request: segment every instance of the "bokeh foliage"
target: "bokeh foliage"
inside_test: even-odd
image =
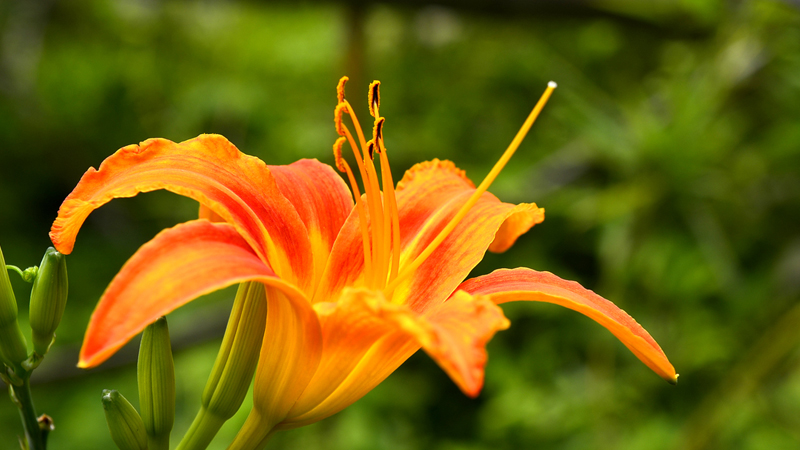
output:
[[[551,305],[515,304],[503,306],[513,325],[490,343],[486,387],[478,400],[468,400],[424,354],[415,355],[383,384],[343,413],[315,425],[277,435],[271,448],[384,449],[792,449],[800,447],[800,16],[790,2],[699,0],[568,2],[557,8],[536,8],[537,1],[494,10],[491,2],[463,2],[471,8],[425,6],[423,2],[371,4],[126,0],[50,1],[0,3],[0,242],[8,264],[35,265],[49,243],[47,232],[59,205],[85,171],[122,146],[158,136],[178,141],[211,132],[223,134],[245,152],[280,165],[308,156],[332,163],[334,87],[341,74],[353,75],[347,95],[353,104],[366,103],[366,81],[381,79],[386,140],[396,180],[413,163],[431,158],[452,159],[476,181],[486,174],[551,78],[560,86],[526,142],[491,191],[509,202],[536,201],[548,216],[504,255],[488,255],[475,274],[501,267],[527,266],[577,280],[625,308],[657,338],[682,376],[673,388],[651,373],[605,330],[576,314]],[[70,297],[55,347],[41,367],[33,390],[38,409],[56,419],[50,446],[61,449],[108,449],[112,445],[102,417],[101,389],[112,388],[135,400],[135,348],[88,375],[73,368],[82,334],[97,298],[126,259],[160,230],[196,216],[196,204],[165,192],[110,203],[90,216],[69,259]],[[169,315],[176,347],[177,405],[176,438],[189,426],[219,342],[233,293],[227,289]],[[0,448],[13,447],[21,428],[11,402],[0,400]],[[214,443],[222,449],[243,419],[239,413]],[[12,275],[18,299],[26,299],[28,287]]]

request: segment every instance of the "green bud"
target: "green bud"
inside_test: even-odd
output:
[[[173,426],[175,409],[175,386],[174,367],[167,322],[165,317],[161,317],[146,328],[143,333],[140,345],[138,364],[138,382],[141,416],[144,423],[148,438],[148,446],[150,450],[169,450],[169,436]]]
[[[44,356],[53,340],[55,331],[60,322],[67,302],[68,284],[66,256],[51,247],[46,251],[42,260],[31,291],[30,308],[30,322],[35,353]]]
[[[147,438],[143,421],[137,412],[124,396],[115,390],[103,390],[102,401],[108,427],[113,441],[120,450],[147,450]]]
[[[18,323],[17,318],[18,311],[15,296],[12,289],[2,251],[0,249],[0,359],[5,363],[11,367],[16,367],[27,358],[27,344]]]
[[[258,360],[266,324],[267,305],[264,284],[257,282],[246,282],[240,284],[220,349],[202,396],[201,409],[177,450],[193,448],[206,448],[224,423],[238,411],[248,391]]]

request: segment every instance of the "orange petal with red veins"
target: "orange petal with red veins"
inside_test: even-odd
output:
[[[496,331],[509,326],[500,308],[490,301],[461,292],[421,316],[400,305],[388,303],[381,293],[362,289],[346,289],[337,304],[319,303],[315,306],[320,315],[324,339],[323,357],[317,373],[283,424],[279,425],[280,429],[293,428],[320,420],[341,410],[364,395],[393,371],[421,346],[439,364],[465,393],[473,397],[479,393],[483,383],[483,369],[486,362],[485,345]]]
[[[341,228],[354,206],[351,193],[344,181],[331,167],[316,160],[305,159],[285,166],[268,166],[281,192],[292,204],[307,228],[313,256],[316,278],[314,285],[322,275],[332,247]]]
[[[515,205],[501,202],[490,193],[484,193],[475,205],[442,243],[415,272],[410,278],[399,285],[394,294],[395,301],[402,301],[416,311],[422,311],[444,301],[482,259],[487,249],[503,251],[510,247],[519,236],[544,219],[544,211],[533,204],[523,204]],[[469,198],[475,190],[471,182],[450,162],[433,161],[412,167],[399,185],[397,197],[403,243],[400,267],[410,262],[430,244]]]
[[[387,334],[374,343],[343,382],[328,397],[323,400],[311,410],[298,416],[291,416],[283,423],[278,425],[277,429],[289,429],[311,424],[337,413],[361,398],[383,381],[420,348],[419,344],[404,331],[396,330]]]
[[[298,304],[307,304],[306,300],[297,289],[278,278],[270,268],[262,262],[233,226],[226,224],[216,224],[203,220],[184,223],[163,231],[139,249],[123,267],[105,291],[90,320],[80,354],[79,366],[84,368],[99,365],[153,321],[199,296],[239,282],[256,280],[283,290]]]
[[[322,339],[320,325],[315,312],[307,301],[301,304],[293,301],[283,292],[267,287],[268,312],[266,328],[255,378],[253,396],[253,408],[229,449],[243,449],[262,448],[274,426],[285,419],[289,412],[316,372],[322,355]]]
[[[60,252],[67,254],[71,252],[80,227],[91,212],[114,198],[131,197],[143,192],[164,189],[195,199],[234,226],[260,257],[268,262],[281,277],[307,289],[313,281],[313,266],[310,247],[305,226],[292,205],[281,193],[267,166],[260,159],[243,154],[224,137],[216,135],[203,135],[178,144],[164,139],[150,139],[140,144],[122,148],[103,162],[98,170],[90,168],[73,191],[62,204],[50,234],[53,243]]]
[[[482,388],[484,379],[484,367],[487,360],[486,345],[496,332],[508,328],[510,324],[499,307],[488,299],[457,292],[444,303],[434,307],[425,314],[428,320],[417,324],[406,322],[402,328],[412,333],[423,348],[448,374],[467,396],[476,397]]]
[[[673,384],[677,382],[677,376],[673,367],[660,347],[650,335],[630,316],[611,302],[605,299],[575,282],[564,280],[548,272],[539,272],[525,268],[501,269],[484,276],[477,277],[464,282],[458,289],[476,295],[485,295],[498,304],[510,301],[524,300],[554,303],[579,312],[594,320],[609,330],[644,363],[664,379]]]
[[[362,289],[347,289],[337,302],[318,303],[314,305],[320,321],[323,339],[322,359],[316,373],[288,415],[289,418],[298,417],[313,409],[329,396],[348,376],[373,344],[387,333],[393,330],[378,313],[385,301],[381,293]]]

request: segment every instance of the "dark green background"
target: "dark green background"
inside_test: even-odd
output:
[[[560,83],[550,104],[491,191],[507,202],[538,202],[548,217],[503,255],[488,255],[475,274],[501,267],[527,266],[581,282],[629,312],[657,339],[681,375],[679,386],[670,386],[645,367],[604,329],[578,314],[552,305],[512,304],[503,307],[513,325],[490,342],[486,386],[478,400],[467,399],[424,353],[416,354],[383,384],[347,410],[318,424],[277,435],[270,448],[353,449],[800,449],[800,77],[800,14],[797,3],[776,1],[675,0],[584,2],[443,1],[445,6],[430,6],[421,1],[377,3],[114,0],[58,1],[0,2],[0,242],[8,264],[36,265],[49,243],[47,233],[58,207],[85,170],[123,146],[156,136],[182,141],[206,132],[223,133],[243,151],[276,165],[311,156],[332,164],[334,89],[340,75],[351,74],[348,97],[365,119],[367,82],[380,78],[386,141],[396,180],[414,163],[432,158],[451,159],[478,182],[505,148],[550,79]],[[168,193],[152,193],[106,205],[89,218],[69,259],[70,296],[56,345],[34,377],[37,408],[55,418],[52,449],[112,449],[99,398],[103,388],[117,388],[136,405],[134,346],[88,375],[74,368],[81,336],[98,297],[125,260],[160,230],[196,216],[196,203]],[[233,293],[229,289],[193,303],[170,315],[178,385],[175,439],[189,426],[217,348]],[[4,397],[0,399],[0,449],[13,448],[21,428],[14,406]],[[223,449],[247,412],[245,406],[212,446]],[[28,286],[12,275],[25,322]]]

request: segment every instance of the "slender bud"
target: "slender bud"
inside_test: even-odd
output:
[[[169,436],[173,426],[175,409],[175,385],[174,368],[167,322],[165,317],[161,317],[146,328],[143,333],[140,345],[138,364],[138,382],[141,416],[143,420],[148,440],[148,446],[150,450],[169,450]]]
[[[0,249],[0,359],[5,363],[11,367],[15,367],[27,358],[27,344],[17,320],[18,309],[14,293],[12,289],[2,251]]]
[[[113,441],[120,450],[147,450],[147,437],[142,419],[134,408],[122,394],[115,390],[103,390],[102,400],[107,424]]]
[[[253,377],[258,360],[266,323],[267,306],[264,285],[258,282],[247,282],[240,284],[219,352],[201,399],[201,409],[177,450],[200,448],[206,448],[225,421],[231,418],[239,409],[246,395]]]
[[[42,260],[31,291],[30,310],[30,324],[32,331],[34,350],[38,355],[44,355],[48,350],[52,342],[56,329],[60,322],[67,302],[68,284],[66,256],[51,247],[46,251]]]

